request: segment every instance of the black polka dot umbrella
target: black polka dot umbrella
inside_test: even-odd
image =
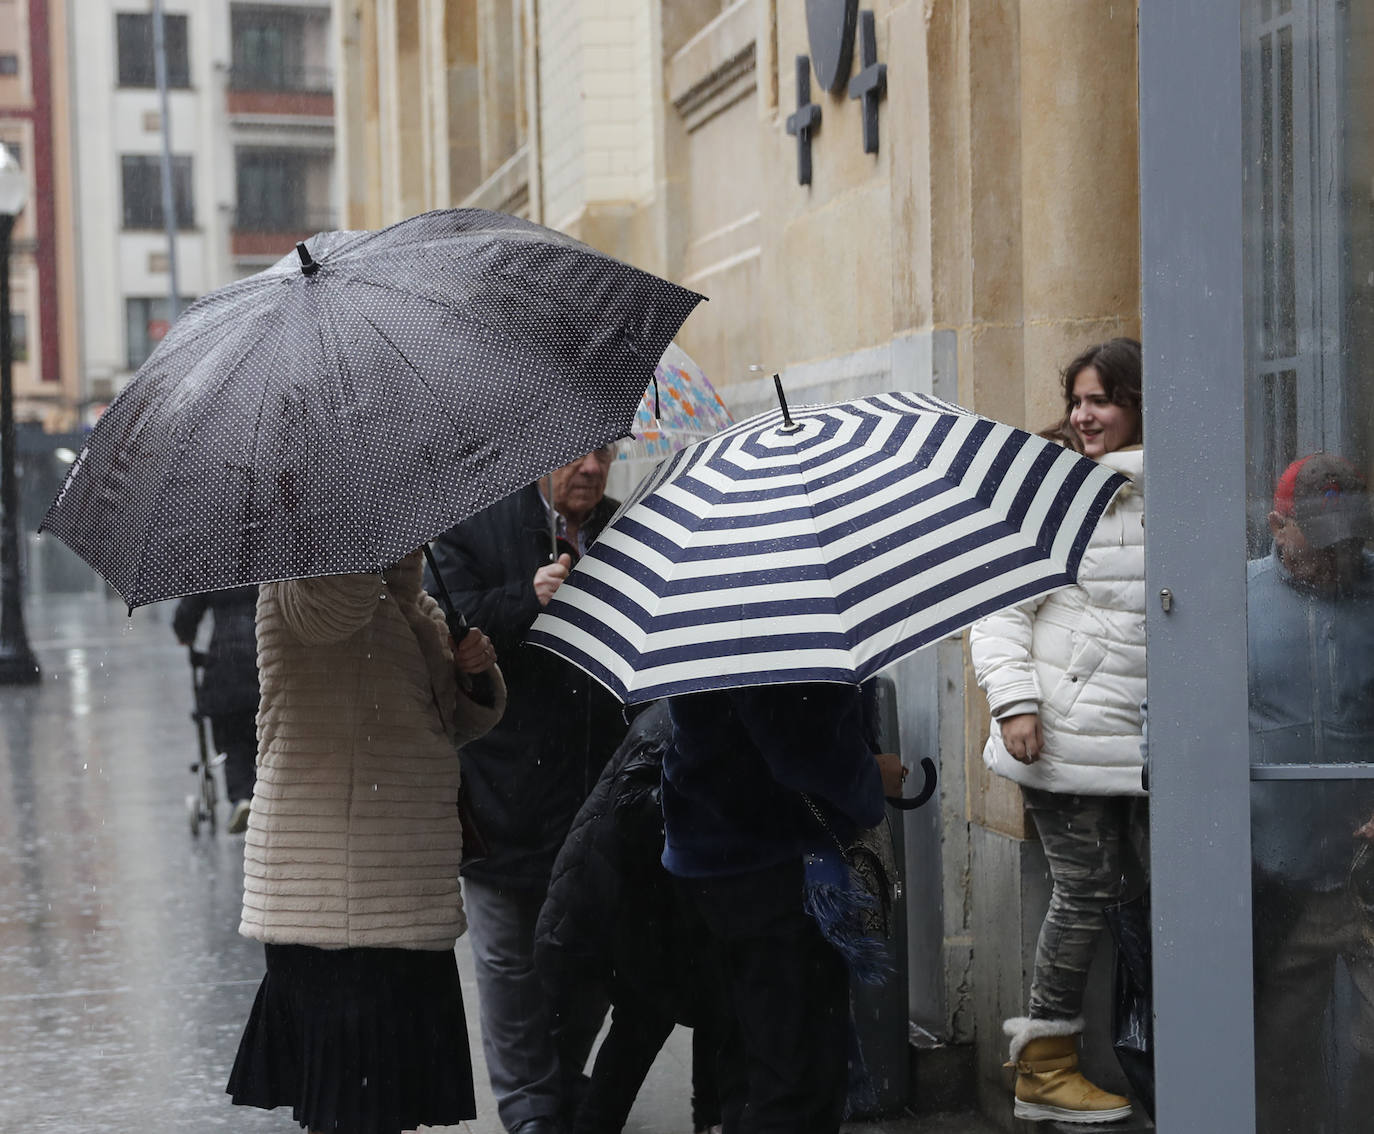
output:
[[[65,541],[134,606],[181,595],[269,580],[381,569],[449,526],[576,456],[627,434],[656,362],[701,297],[528,221],[479,209],[425,213],[378,232],[320,233],[270,269],[209,294],[188,308],[96,427],[40,526]]]

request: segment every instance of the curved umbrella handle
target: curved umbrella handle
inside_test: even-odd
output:
[[[923,783],[920,791],[915,797],[907,798],[899,798],[887,797],[887,802],[900,810],[907,811],[917,809],[929,801],[933,795],[937,785],[938,775],[936,765],[930,757],[922,757],[919,764],[923,774]]]

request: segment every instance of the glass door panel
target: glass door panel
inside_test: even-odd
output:
[[[1374,423],[1370,414],[1370,306],[1374,291],[1374,6],[1331,0],[1242,0],[1243,210],[1244,215],[1247,610],[1256,1094],[1256,1129],[1263,1134],[1353,1134],[1374,1129],[1374,558],[1367,544],[1374,528],[1367,485],[1374,459]]]

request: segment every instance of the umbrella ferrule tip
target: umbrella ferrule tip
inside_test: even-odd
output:
[[[301,273],[309,277],[319,270],[319,264],[313,260],[307,247],[303,241],[296,244],[296,250],[301,262]]]

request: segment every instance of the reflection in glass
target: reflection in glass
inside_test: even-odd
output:
[[[1361,895],[1367,886],[1374,828],[1374,778],[1265,779],[1268,774],[1315,777],[1374,760],[1374,559],[1364,546],[1374,526],[1363,475],[1352,463],[1325,453],[1295,460],[1277,482],[1268,519],[1274,543],[1271,554],[1249,564],[1248,618],[1252,793],[1258,1131],[1300,1134],[1369,1129],[1374,1102],[1374,924]]]
[[[1347,1134],[1374,1129],[1374,570],[1374,520],[1367,489],[1374,444],[1365,377],[1374,363],[1368,315],[1374,280],[1369,188],[1374,170],[1374,109],[1368,95],[1374,75],[1374,6],[1310,0],[1297,3],[1245,0],[1245,224],[1246,236],[1249,691],[1251,732],[1257,1130],[1263,1134]]]

